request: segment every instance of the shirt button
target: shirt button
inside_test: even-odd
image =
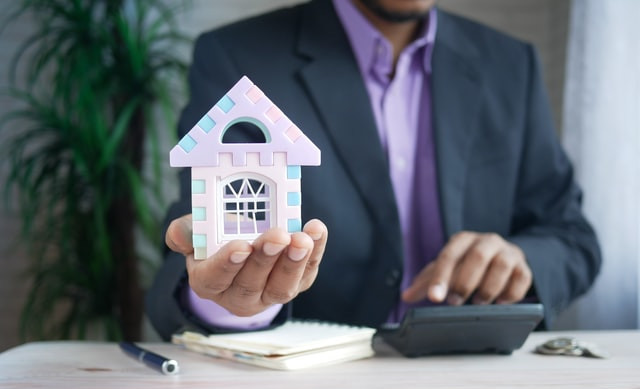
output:
[[[406,159],[403,157],[396,157],[395,159],[395,163],[396,167],[400,170],[404,170],[406,167]]]

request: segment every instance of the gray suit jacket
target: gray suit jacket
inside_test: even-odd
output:
[[[403,267],[401,233],[386,158],[380,143],[365,87],[345,34],[329,0],[319,0],[249,19],[201,35],[196,42],[190,75],[191,97],[178,125],[180,138],[243,75],[247,75],[290,117],[322,151],[322,167],[302,168],[303,219],[320,218],[329,228],[329,243],[314,287],[297,297],[293,304],[293,316],[375,326],[384,321],[400,294],[399,285]],[[461,230],[496,232],[523,248],[534,275],[533,293],[545,305],[547,326],[555,315],[591,285],[600,267],[600,254],[594,232],[580,211],[581,193],[574,181],[571,166],[557,140],[533,47],[470,21],[440,11],[433,60],[432,91],[437,167],[443,227],[446,238]],[[181,309],[174,293],[185,276],[184,257],[169,253],[147,297],[147,313],[163,338],[191,321]],[[190,212],[190,172],[180,172],[181,198],[169,211],[168,220]]]

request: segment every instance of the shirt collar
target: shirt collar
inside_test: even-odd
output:
[[[363,75],[372,73],[379,74],[390,74],[392,65],[392,47],[390,43],[358,10],[351,0],[333,0],[334,7],[351,43],[360,70]],[[422,60],[422,67],[426,73],[431,74],[431,62],[437,27],[437,10],[434,6],[429,12],[428,16],[418,36],[404,51],[423,53]],[[424,50],[420,50],[423,46]]]

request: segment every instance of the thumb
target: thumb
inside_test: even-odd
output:
[[[174,251],[186,255],[193,253],[192,232],[192,215],[189,214],[173,220],[168,227],[165,237],[165,241],[168,247]]]

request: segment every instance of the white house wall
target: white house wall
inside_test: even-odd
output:
[[[225,242],[220,241],[218,231],[220,227],[218,220],[223,216],[218,214],[217,206],[221,191],[219,184],[228,177],[242,173],[260,174],[272,180],[275,184],[272,210],[275,214],[275,225],[289,232],[299,231],[301,227],[301,219],[300,170],[299,166],[287,166],[286,159],[286,153],[274,153],[273,164],[269,166],[261,165],[258,152],[248,152],[246,156],[246,166],[233,166],[232,153],[219,153],[220,167],[192,167],[192,213],[201,215],[204,208],[204,220],[193,220],[193,240],[196,259],[205,259],[214,254]]]

